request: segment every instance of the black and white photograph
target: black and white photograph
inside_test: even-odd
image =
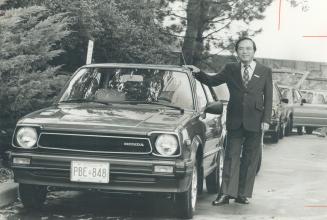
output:
[[[245,220],[327,220],[327,29],[327,0],[0,0],[0,220],[141,220],[146,219]]]

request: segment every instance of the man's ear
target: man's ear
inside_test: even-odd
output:
[[[232,55],[237,62],[241,62],[240,61],[239,59],[236,51],[235,50],[232,54]]]

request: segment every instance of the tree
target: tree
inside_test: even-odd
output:
[[[179,24],[174,23],[173,28],[169,27],[166,29],[172,33],[185,33],[182,49],[187,64],[191,64],[198,65],[204,62],[208,57],[208,52],[211,47],[217,47],[223,49],[231,49],[231,42],[240,36],[249,35],[254,35],[262,30],[249,30],[248,25],[256,19],[263,19],[263,13],[266,8],[273,0],[264,0],[260,1],[252,0],[234,0],[230,1],[226,0],[188,0],[186,3],[184,0],[180,0],[180,2],[184,2],[182,8],[186,9],[184,15],[174,13],[174,10],[168,10],[167,14],[172,17],[175,17]],[[235,32],[235,23],[243,27],[238,27]],[[171,0],[176,4],[176,0]]]
[[[38,6],[6,10],[4,15],[0,17],[0,80],[1,84],[0,91],[0,127],[12,127],[18,118],[32,111],[40,108],[51,103],[52,99],[67,78],[68,77],[56,75],[61,66],[54,66],[49,64],[53,59],[63,53],[59,43],[63,39],[71,33],[67,29],[69,21],[64,14],[50,15],[46,8]]]
[[[59,13],[67,13],[71,19],[70,28],[73,31],[69,38],[64,39],[61,44],[66,53],[54,59],[56,64],[65,64],[64,69],[69,70],[74,70],[85,63],[87,43],[90,38],[95,41],[94,56],[94,62],[120,62],[143,63],[168,63],[172,60],[171,46],[175,41],[175,37],[167,35],[161,32],[162,20],[158,15],[158,12],[162,6],[161,1],[131,0],[126,0],[122,1],[116,0],[74,0],[70,1],[62,0],[15,0],[11,3],[11,7],[20,7],[29,6],[32,4],[42,5],[47,8],[53,15]]]

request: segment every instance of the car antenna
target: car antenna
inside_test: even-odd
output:
[[[182,44],[180,41],[181,50],[181,54],[183,62],[183,65],[187,65],[183,52],[183,49]]]

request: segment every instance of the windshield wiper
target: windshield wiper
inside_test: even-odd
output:
[[[68,100],[61,101],[58,103],[88,103],[92,102],[93,103],[97,103],[107,105],[111,105],[111,103],[106,102],[97,100],[93,100],[81,99],[72,99]]]
[[[134,104],[150,104],[162,106],[168,107],[174,109],[179,110],[181,113],[182,115],[184,112],[184,108],[182,108],[178,106],[166,104],[158,102],[137,102]]]

